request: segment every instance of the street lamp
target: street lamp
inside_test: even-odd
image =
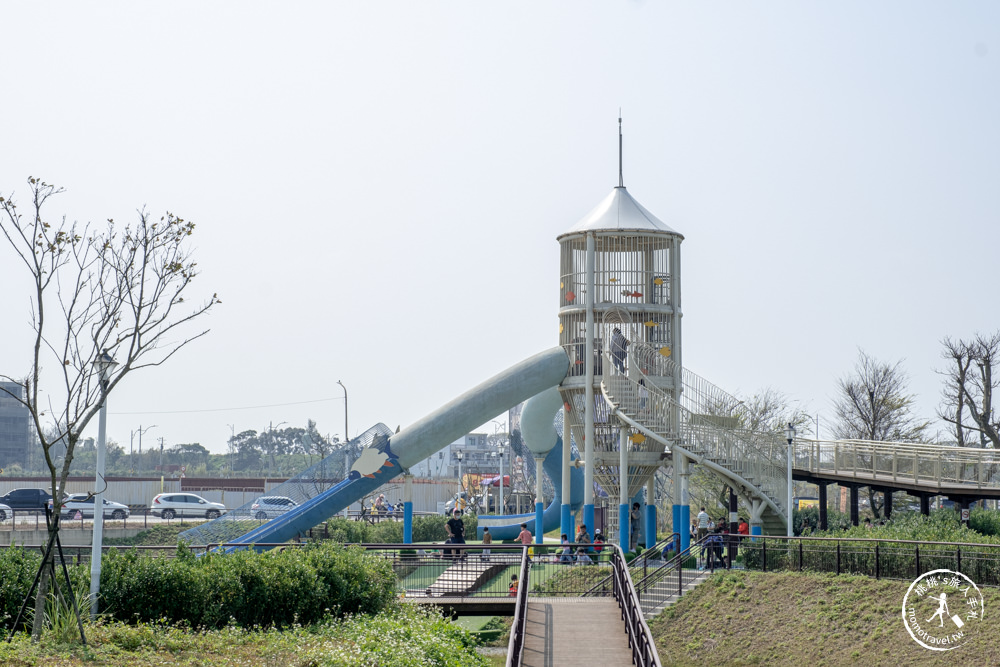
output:
[[[345,397],[344,419],[345,419],[344,437],[345,443],[345,456],[344,454],[345,463],[344,478],[347,479],[350,472],[350,455],[349,446],[348,423],[348,392],[345,385],[338,379],[337,384],[341,386],[344,391]]]
[[[793,444],[796,434],[796,430],[793,424],[789,422],[785,428],[785,436],[788,444],[787,457],[787,511],[788,515],[787,522],[787,537],[794,537],[793,520],[793,480],[792,476],[793,460]]]
[[[103,501],[103,491],[106,484],[104,477],[105,469],[107,394],[112,373],[118,364],[105,349],[92,364],[100,376],[101,406],[99,416],[99,427],[96,466],[94,505],[90,592],[91,602],[91,619],[96,620],[98,609],[98,599],[101,565],[104,514]],[[55,499],[54,506],[58,510],[60,499]]]
[[[139,446],[138,451],[140,459],[142,451],[141,447],[142,435],[149,430],[156,427],[158,425],[152,425],[144,428],[140,425],[138,430],[130,432],[130,449],[131,471],[134,475],[135,467],[134,454],[132,450],[132,445],[134,436],[137,432],[139,436]]]

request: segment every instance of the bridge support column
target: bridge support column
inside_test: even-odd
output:
[[[920,510],[921,514],[925,516],[929,516],[930,502],[930,497],[926,495],[922,495],[919,497],[920,505]]]
[[[750,529],[751,535],[762,535],[762,515],[766,505],[762,500],[758,499],[751,500],[751,508]]]
[[[646,489],[645,520],[645,544],[646,548],[650,548],[657,542],[656,521],[655,488],[655,473],[652,474],[647,482]]]
[[[738,555],[738,499],[734,490],[730,486],[729,491],[729,520],[730,524],[729,533],[729,538],[730,542],[728,550],[729,558],[729,568],[735,562]]]
[[[686,456],[679,456],[680,476],[680,485],[679,532],[681,536],[681,551],[689,549],[691,536],[690,532],[691,520],[690,515],[688,478],[690,473],[689,468],[690,462]]]
[[[404,485],[403,538],[403,542],[407,544],[412,544],[413,507],[412,496],[412,484],[413,476],[407,473],[404,477]]]
[[[849,505],[850,519],[853,526],[859,526],[859,488],[855,485],[851,485],[849,488]]]
[[[883,506],[885,519],[890,520],[893,508],[893,493],[892,489],[887,488],[883,490],[883,498],[884,504]]]
[[[827,499],[827,484],[822,482],[818,484],[819,510],[819,529],[823,531],[828,530]]]

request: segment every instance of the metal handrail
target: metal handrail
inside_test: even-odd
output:
[[[645,620],[633,582],[623,553],[618,545],[612,545],[614,577],[613,594],[620,607],[625,624],[634,665],[641,667],[649,666],[660,667],[661,664],[653,637]]]
[[[524,642],[526,627],[528,587],[528,578],[531,562],[528,558],[528,546],[522,546],[522,557],[517,598],[513,622],[511,626],[506,664],[507,667],[520,667],[523,656]]]

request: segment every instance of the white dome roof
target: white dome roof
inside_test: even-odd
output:
[[[561,236],[592,231],[627,231],[660,232],[682,236],[664,223],[642,206],[629,194],[624,186],[617,187],[579,222]]]

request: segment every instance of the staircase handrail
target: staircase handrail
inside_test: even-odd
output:
[[[634,586],[629,569],[620,546],[612,543],[613,594],[620,607],[625,624],[632,653],[633,664],[639,667],[660,667],[661,664],[653,637],[644,617],[638,595]]]
[[[515,606],[514,619],[510,631],[506,667],[519,667],[522,663],[526,625],[527,601],[529,584],[528,579],[531,563],[528,554],[528,547],[523,545],[517,596]]]

